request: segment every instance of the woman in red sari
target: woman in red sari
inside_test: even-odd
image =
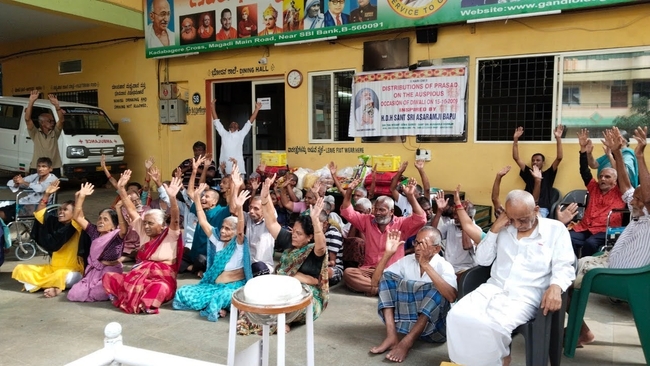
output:
[[[162,304],[173,299],[176,289],[176,278],[180,262],[179,253],[182,253],[183,245],[179,223],[179,209],[175,199],[171,199],[170,212],[171,220],[169,226],[165,226],[165,212],[157,209],[148,210],[142,219],[131,201],[130,201],[124,188],[130,177],[132,171],[126,170],[118,182],[118,191],[132,221],[130,227],[138,233],[140,238],[140,246],[136,259],[136,263],[128,274],[106,273],[102,280],[104,288],[113,304],[127,313],[136,313],[157,314]],[[169,185],[163,185],[169,197],[175,197],[182,186],[181,179],[174,177]]]

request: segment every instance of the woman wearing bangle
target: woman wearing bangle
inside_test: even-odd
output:
[[[327,251],[326,240],[321,228],[319,216],[323,208],[323,200],[321,196],[310,210],[310,216],[300,216],[294,224],[292,231],[282,228],[276,219],[275,210],[272,205],[262,205],[263,216],[267,228],[275,240],[275,249],[283,250],[277,274],[292,276],[308,287],[313,297],[313,319],[316,320],[328,304],[329,294],[329,286],[326,255]],[[238,334],[247,335],[253,333],[262,334],[262,326],[253,324],[243,315],[239,320],[237,326]],[[261,193],[262,202],[269,202],[269,190],[275,179],[274,176],[265,180]],[[306,315],[306,308],[292,323],[304,323]],[[284,331],[289,332],[289,324]]]

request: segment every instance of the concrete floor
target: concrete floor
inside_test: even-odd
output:
[[[21,291],[21,284],[11,279],[11,271],[19,261],[14,258],[13,247],[0,271],[0,365],[63,365],[101,348],[103,344],[103,329],[109,322],[117,321],[123,326],[123,344],[136,347],[225,364],[227,355],[228,319],[223,319],[216,323],[209,322],[194,312],[173,311],[169,303],[163,306],[159,315],[128,315],[114,308],[109,302],[93,303],[71,303],[63,296],[51,299],[44,298],[42,292],[32,294]],[[376,313],[377,300],[350,293],[340,285],[332,289],[328,308],[315,323],[316,365],[377,365],[390,363],[380,355],[369,355],[367,350],[383,341],[384,327]],[[586,320],[596,335],[597,341],[577,351],[574,359],[563,358],[564,365],[644,365],[645,361],[628,304],[613,304],[605,297],[592,295],[587,309]],[[417,342],[404,363],[414,365],[438,365],[448,359],[446,346]],[[305,365],[305,326],[294,327],[287,337],[287,365]],[[95,194],[86,200],[85,213],[93,221],[100,209],[110,204],[115,194],[112,189],[97,189]],[[512,365],[525,365],[523,337],[515,337],[512,347],[513,355]],[[237,337],[237,349],[241,350],[258,340],[257,336]],[[64,188],[59,197],[59,202],[73,198],[75,188]],[[180,275],[179,286],[198,282],[191,275]],[[47,258],[37,257],[27,262],[34,264],[46,263]],[[275,365],[274,340],[272,336],[271,363]]]

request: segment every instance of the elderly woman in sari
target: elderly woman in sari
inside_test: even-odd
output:
[[[178,289],[174,298],[173,307],[180,310],[199,310],[201,316],[205,316],[210,321],[216,321],[221,317],[225,316],[230,305],[232,294],[246,283],[252,276],[249,245],[244,233],[245,220],[243,210],[243,204],[250,196],[248,191],[241,192],[231,199],[238,217],[230,216],[223,220],[220,232],[209,223],[201,205],[201,194],[208,186],[202,182],[199,187],[194,193],[193,199],[197,208],[197,215],[201,229],[206,233],[210,241],[208,248],[207,269],[199,283],[195,285],[187,285]],[[241,180],[237,166],[233,164],[233,181]]]
[[[138,313],[157,314],[161,305],[173,298],[176,290],[176,278],[183,246],[179,224],[179,210],[176,200],[172,200],[170,207],[171,218],[169,226],[165,227],[165,215],[162,210],[154,209],[147,211],[142,219],[131,201],[130,201],[124,188],[130,177],[131,171],[126,169],[118,183],[118,191],[132,221],[130,227],[139,233],[141,246],[137,253],[136,263],[128,274],[110,273],[104,274],[102,281],[104,288],[113,304],[127,313]],[[163,185],[169,197],[175,197],[182,186],[181,178],[174,177],[169,185]]]
[[[311,207],[309,216],[300,216],[295,223],[291,231],[281,227],[276,218],[275,210],[269,199],[269,190],[275,179],[275,175],[271,178],[267,178],[261,192],[263,216],[267,229],[275,239],[275,250],[283,250],[277,274],[292,276],[308,287],[313,297],[313,320],[317,319],[328,304],[329,292],[327,264],[327,251],[326,240],[320,222],[319,217],[323,207],[323,197],[317,199],[315,205]],[[244,315],[238,322],[238,334],[260,333],[258,326],[252,324]],[[292,323],[304,323],[306,315],[306,309],[299,315]],[[290,331],[289,324],[284,331]]]
[[[47,187],[34,215],[37,221],[35,225],[39,225],[36,230],[38,237],[37,242],[50,252],[51,260],[49,264],[37,265],[18,264],[12,272],[12,278],[24,284],[24,290],[34,292],[44,288],[44,296],[48,298],[54,297],[81,280],[84,269],[83,259],[78,255],[81,232],[82,228],[73,220],[74,201],[64,202],[57,211],[46,212],[46,205],[50,196],[59,189],[59,181],[57,180]]]
[[[85,182],[77,193],[73,217],[74,221],[87,233],[92,241],[88,258],[88,264],[85,269],[84,278],[70,289],[67,296],[68,300],[83,302],[105,301],[109,299],[102,285],[103,274],[110,272],[122,274],[122,263],[118,261],[122,252],[124,239],[128,228],[124,217],[108,207],[100,211],[96,224],[89,223],[86,219],[83,212],[83,204],[86,197],[92,195],[94,191],[94,185]],[[122,201],[118,201],[115,206],[116,210],[121,211]]]

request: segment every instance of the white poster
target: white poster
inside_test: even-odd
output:
[[[464,134],[465,118],[465,99],[467,84],[467,66],[443,66],[422,68],[413,71],[405,70],[395,70],[357,73],[353,81],[349,131],[349,136],[354,137],[424,135],[460,135]]]

